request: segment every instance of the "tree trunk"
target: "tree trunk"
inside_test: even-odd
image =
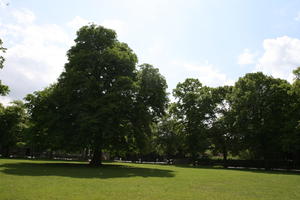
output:
[[[266,171],[271,170],[271,165],[270,167],[269,159],[265,159],[264,162],[264,167]]]
[[[95,148],[93,154],[92,158],[90,162],[90,165],[93,166],[101,166],[102,164],[102,152],[100,148]]]
[[[270,159],[270,156],[266,149],[264,147],[264,166],[265,170],[271,170],[270,161],[269,163]]]
[[[198,164],[197,160],[197,156],[196,153],[193,153],[192,156],[192,160],[193,166],[197,166]]]
[[[82,160],[88,160],[88,148],[84,148],[82,152]]]
[[[48,159],[53,159],[53,151],[51,149],[47,154]]]
[[[2,156],[6,158],[9,158],[10,156],[10,151],[9,147],[4,147],[3,150],[3,155]]]
[[[223,150],[223,164],[224,168],[227,168],[228,167],[227,163],[228,165],[227,160],[227,151],[225,147]]]

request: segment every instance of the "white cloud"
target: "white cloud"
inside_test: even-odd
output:
[[[282,36],[284,37],[280,37],[272,39],[265,39],[263,42],[264,54],[260,57],[256,66],[255,71],[261,71],[265,73],[273,76],[279,78],[288,79],[286,80],[292,81],[293,78],[292,71],[300,65],[300,40],[296,38],[292,38],[287,36]]]
[[[27,94],[43,88],[56,81],[56,80],[63,69],[64,64],[67,60],[65,55],[67,50],[72,42],[69,36],[63,28],[55,24],[42,24],[40,25],[35,23],[35,16],[31,11],[22,9],[11,12],[8,19],[9,23],[0,24],[0,36],[4,42],[4,46],[8,49],[5,55],[4,55],[6,59],[4,67],[0,72],[0,79],[5,84],[9,86],[11,91],[8,97],[2,98],[1,97],[0,102],[7,103],[8,100],[17,99],[22,99]],[[25,20],[20,20],[22,15]]]
[[[5,0],[0,0],[0,8],[5,8],[9,3],[9,1]]]
[[[169,58],[168,57],[168,52],[166,48],[165,42],[162,39],[154,38],[152,43],[151,46],[145,47],[138,49],[141,53],[138,55],[140,64],[145,63],[159,64],[162,63],[163,59]]]
[[[14,100],[9,97],[5,96],[0,96],[0,103],[5,106],[6,106],[10,105],[10,101],[11,102]]]
[[[255,63],[255,59],[256,55],[253,53],[251,53],[249,49],[244,49],[243,53],[240,56],[239,54],[238,60],[238,64],[241,65],[246,65],[253,64]]]
[[[118,35],[122,35],[126,34],[127,30],[125,23],[123,21],[115,19],[109,19],[102,21],[101,25],[105,26],[104,27],[112,29],[116,31]]]
[[[127,30],[126,25],[123,21],[116,19],[106,19],[101,22],[100,21],[100,25],[104,26],[104,27],[112,29],[116,31],[118,35],[122,35],[126,34]],[[98,24],[98,22],[82,18],[83,17],[77,16],[67,23],[67,26],[77,30],[83,26],[86,25],[93,23]]]
[[[13,17],[18,21],[16,22],[26,24],[29,23],[33,23],[35,19],[35,15],[30,10],[26,9],[22,9],[20,10],[14,10],[12,13]]]
[[[76,30],[77,30],[83,26],[86,25],[87,25],[92,21],[90,21],[79,16],[75,16],[77,17],[74,17],[71,21],[67,23],[67,27],[68,26]]]
[[[205,85],[211,86],[213,87],[225,85],[233,85],[234,81],[228,78],[227,75],[221,72],[214,66],[206,61],[205,63],[199,64],[184,62],[173,62],[174,65],[182,66],[185,72],[181,73],[181,77],[183,77],[184,73],[190,75],[188,76],[185,75],[185,78],[189,78],[191,77],[200,79],[198,80]]]
[[[67,60],[66,53],[69,48],[73,43],[72,38],[64,28],[56,24],[36,24],[36,17],[33,12],[27,9],[14,9],[9,11],[0,26],[0,36],[8,50],[4,55],[6,59],[4,68],[0,72],[0,79],[5,84],[9,86],[11,91],[8,96],[0,98],[0,102],[7,104],[9,103],[7,102],[15,99],[21,99],[27,94],[43,88],[56,81],[63,69],[63,67]],[[104,20],[101,24],[106,27],[115,29],[119,33],[124,34],[126,31],[125,24],[119,20]],[[65,26],[72,28],[72,32],[84,25],[89,24],[89,20],[84,19],[81,17],[77,16]],[[6,23],[3,23],[5,19]]]

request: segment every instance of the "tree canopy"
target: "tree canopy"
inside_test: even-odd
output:
[[[2,57],[1,53],[5,53],[6,50],[7,49],[2,46],[3,43],[1,39],[0,40],[0,69],[4,68],[3,67],[3,65],[5,60],[3,56]],[[1,96],[6,95],[9,91],[8,86],[2,84],[0,79],[0,94]]]
[[[159,73],[157,69],[147,64],[141,65],[137,70],[137,57],[127,44],[119,42],[114,31],[100,26],[93,25],[82,27],[77,33],[75,44],[68,52],[68,61],[65,66],[65,70],[60,76],[57,83],[50,92],[51,100],[47,99],[46,106],[52,106],[51,119],[43,121],[56,121],[48,125],[47,132],[56,135],[59,133],[65,141],[63,146],[71,146],[77,148],[90,147],[93,151],[92,165],[101,165],[101,150],[121,151],[125,149],[135,148],[140,149],[145,148],[146,141],[151,133],[150,125],[155,118],[163,114],[167,99],[166,94],[166,81]],[[27,98],[32,111],[32,117],[37,111],[33,110],[37,105],[39,97],[42,93],[36,93],[36,95]],[[44,116],[49,116],[46,109],[43,113]],[[46,123],[42,123],[43,128]],[[46,89],[44,93],[48,93]]]
[[[27,127],[28,116],[27,116],[23,102],[19,101],[13,101],[11,106],[3,107],[0,103],[0,125],[1,123],[0,130],[0,152],[3,156],[8,157],[10,154],[11,149],[15,147],[19,142],[21,143],[25,141],[24,135],[24,131]]]
[[[281,148],[280,139],[288,130],[285,130],[286,124],[289,120],[288,115],[290,111],[290,107],[292,100],[289,94],[292,86],[286,81],[267,76],[259,72],[260,73],[251,73],[246,75],[237,81],[233,90],[233,101],[232,106],[235,113],[238,132],[242,135],[241,139],[243,143],[243,147],[251,150],[255,158],[274,159],[279,153]]]
[[[35,155],[58,151],[89,154],[91,165],[97,166],[101,165],[103,153],[126,158],[131,157],[158,157],[166,159],[185,159],[196,164],[200,160],[214,157],[223,158],[223,163],[226,168],[232,156],[244,159],[261,161],[267,169],[271,168],[271,162],[275,160],[294,161],[299,162],[300,154],[300,67],[294,70],[295,79],[293,83],[266,75],[261,72],[247,74],[239,78],[233,86],[208,87],[202,84],[199,79],[189,78],[177,85],[173,92],[173,101],[169,103],[166,81],[157,68],[147,63],[139,65],[137,56],[128,45],[119,41],[114,30],[93,24],[88,26],[84,26],[78,30],[74,45],[67,52],[68,59],[63,71],[56,82],[40,91],[29,94],[25,97],[26,104],[15,102],[10,106],[5,107],[0,103],[0,147],[1,155],[7,156],[21,143]],[[0,83],[0,95],[7,94],[8,88]],[[4,58],[0,57],[0,68],[3,67]],[[0,51],[5,52],[0,39]]]
[[[208,135],[208,131],[211,121],[211,119],[214,115],[212,107],[213,107],[212,94],[211,88],[204,86],[200,83],[198,79],[186,79],[183,83],[179,83],[173,92],[174,96],[178,99],[173,111],[184,127],[183,130],[185,137],[186,150],[191,156],[194,160],[198,157],[198,153],[203,154],[205,150],[209,147]]]

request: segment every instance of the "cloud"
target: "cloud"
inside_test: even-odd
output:
[[[74,17],[71,21],[67,23],[67,26],[76,30],[77,30],[82,27],[82,26],[87,25],[92,22],[79,16],[75,16],[77,17]]]
[[[108,20],[103,20],[101,23],[104,27],[112,29],[116,31],[118,35],[122,35],[126,34],[127,30],[125,23],[123,21],[115,19],[106,19]]]
[[[9,106],[10,105],[10,101],[11,102],[14,100],[9,97],[5,96],[0,96],[0,103],[5,106]]]
[[[183,69],[185,71],[181,73],[181,77],[190,78],[188,77],[198,78],[200,82],[206,85],[214,87],[226,85],[231,85],[235,84],[233,80],[229,79],[227,75],[221,72],[214,66],[206,61],[206,62],[199,64],[192,63],[186,62],[173,62],[174,65],[181,66]]]
[[[105,28],[109,28],[115,30],[120,37],[121,34],[121,36],[126,34],[128,29],[127,29],[126,25],[122,20],[114,19],[106,19],[99,23],[99,24],[105,27]],[[93,23],[98,24],[98,22],[82,18],[83,17],[77,16],[67,23],[67,26],[75,30],[77,30],[83,26],[86,25]]]
[[[71,28],[72,33],[82,26],[89,24],[90,21],[78,16],[75,17],[63,27],[56,24],[37,24],[35,14],[31,11],[27,9],[8,9],[4,19],[7,23],[0,23],[0,38],[4,41],[4,46],[8,49],[4,56],[6,60],[4,64],[4,68],[0,71],[0,80],[11,88],[8,96],[0,98],[0,102],[1,102],[7,105],[10,100],[21,99],[26,95],[35,91],[43,89],[56,81],[63,69],[64,64],[67,62],[66,53],[70,46],[74,44],[73,40],[70,38],[74,37],[65,28]],[[125,24],[119,20],[104,20],[101,24],[106,27],[115,29],[119,33],[125,34],[126,30]]]
[[[5,8],[9,3],[9,1],[7,0],[0,0],[0,8]]]
[[[35,15],[30,10],[26,9],[23,9],[19,10],[14,10],[12,13],[13,17],[17,20],[18,23],[24,24],[33,23],[35,19]]]
[[[282,78],[291,81],[293,80],[293,76],[292,71],[300,65],[300,40],[296,38],[293,38],[286,36],[270,39],[265,39],[263,42],[264,53],[258,60],[258,62],[255,68],[255,71],[261,71],[265,73],[273,76],[277,78]]]
[[[255,63],[255,59],[256,55],[252,53],[251,53],[249,49],[244,49],[243,53],[242,54],[238,56],[238,64],[241,65],[248,65],[253,64]]]
[[[36,16],[30,10],[24,9],[20,9],[18,10],[13,10],[6,19],[10,23],[0,24],[0,36],[4,42],[4,46],[7,47],[7,51],[4,56],[6,60],[4,64],[4,68],[0,71],[0,79],[5,84],[9,86],[11,91],[8,97],[2,98],[1,97],[0,102],[7,103],[8,100],[17,99],[22,99],[27,94],[37,90],[40,90],[52,83],[56,81],[63,69],[64,64],[67,60],[65,55],[67,50],[72,42],[69,35],[66,32],[63,27],[53,24],[36,24],[35,22]]]

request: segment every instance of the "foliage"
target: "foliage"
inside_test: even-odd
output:
[[[184,136],[184,142],[186,150],[186,153],[190,154],[190,156],[194,161],[199,155],[199,153],[204,153],[209,146],[208,134],[208,130],[211,124],[211,118],[214,116],[213,109],[212,93],[211,88],[204,86],[196,79],[186,79],[183,83],[179,83],[176,88],[173,92],[173,94],[177,100],[176,104],[173,110],[174,114],[179,121],[183,127],[182,131]]]
[[[293,153],[295,157],[300,156],[300,67],[299,67],[293,71],[295,77],[294,81],[292,85],[292,89],[290,94],[293,98],[293,102],[291,105],[291,109],[289,113],[289,121],[288,126],[290,129],[289,133],[284,139],[283,137],[284,143],[284,148],[288,151]]]
[[[222,153],[224,159],[226,162],[229,151],[235,153],[236,151],[235,147],[237,146],[236,139],[234,132],[234,118],[232,114],[232,108],[231,104],[230,99],[232,92],[233,87],[229,86],[221,86],[223,87],[218,87],[213,90],[213,98],[215,107],[214,108],[215,118],[210,129],[210,135],[212,146],[213,151],[216,153]]]
[[[32,154],[36,154],[48,149],[55,150],[60,148],[66,144],[62,142],[68,138],[63,138],[63,130],[59,126],[62,122],[59,121],[57,113],[58,109],[57,105],[55,104],[54,93],[55,88],[58,86],[54,84],[48,87],[41,91],[34,92],[33,94],[29,94],[25,97],[26,103],[25,105],[27,109],[30,116],[30,122],[28,130],[26,136],[26,140],[28,144],[31,148]]]
[[[0,79],[0,94],[1,96],[6,95],[9,91],[8,86],[2,84]],[[0,69],[4,68],[3,67],[3,64],[5,60],[4,57],[0,54]],[[0,53],[3,52],[4,54],[6,50],[7,49],[2,46],[3,43],[1,39],[0,40]]]
[[[177,121],[174,115],[172,115],[169,111],[166,115],[161,118],[157,124],[156,129],[155,147],[159,154],[166,156],[168,158],[184,157],[183,152],[184,146],[183,141],[182,143],[184,136],[183,138],[182,129],[183,129],[182,124]],[[171,104],[170,109],[172,109],[173,104]]]
[[[24,133],[27,127],[27,125],[28,117],[26,113],[24,104],[20,101],[15,101],[9,106],[5,107],[5,108],[1,106],[0,109],[0,125],[1,123],[0,130],[0,152],[3,156],[8,157],[12,148],[16,147],[17,143],[20,142],[24,141]]]
[[[292,102],[289,92],[291,90],[291,86],[287,81],[270,77],[259,72],[257,73],[253,73],[247,74],[237,81],[233,90],[232,101],[232,107],[236,120],[236,128],[240,139],[243,145],[242,148],[251,150],[254,154],[255,158],[270,159],[274,159],[280,156],[282,148],[281,137],[289,131],[285,129],[289,119],[288,115],[290,110],[290,106]]]
[[[247,74],[239,79],[234,86],[224,86],[214,88],[202,85],[198,79],[189,78],[177,85],[173,92],[174,102],[169,103],[166,80],[160,73],[158,69],[149,64],[137,65],[138,59],[136,55],[128,45],[117,40],[116,31],[92,24],[81,28],[77,33],[75,43],[67,53],[68,60],[62,73],[56,83],[42,90],[26,95],[26,109],[22,103],[16,102],[11,106],[5,108],[0,103],[0,142],[2,153],[8,156],[10,148],[19,147],[30,147],[31,151],[36,153],[58,151],[72,152],[77,151],[92,152],[91,164],[100,166],[102,151],[118,156],[133,156],[141,158],[146,155],[158,156],[162,158],[179,158],[192,160],[195,164],[198,159],[204,158],[208,151],[216,156],[222,155],[225,163],[229,154],[242,158],[264,160],[266,164],[271,160],[299,160],[300,156],[300,67],[294,70],[295,79],[292,84],[284,80],[265,75],[260,72]],[[8,87],[0,83],[0,95],[7,95]],[[0,55],[0,68],[3,67],[4,58]],[[0,39],[0,52],[6,52],[3,47]]]
[[[166,103],[166,82],[157,69],[148,64],[141,65],[139,70],[136,69],[137,57],[127,44],[119,42],[114,31],[101,26],[92,25],[82,27],[77,33],[75,44],[68,52],[68,62],[65,66],[65,70],[60,76],[57,84],[43,91],[27,96],[27,100],[36,131],[47,144],[49,148],[79,149],[86,148],[93,150],[92,165],[101,165],[101,150],[108,150],[113,152],[141,150],[145,147],[151,134],[151,122],[163,114]]]

